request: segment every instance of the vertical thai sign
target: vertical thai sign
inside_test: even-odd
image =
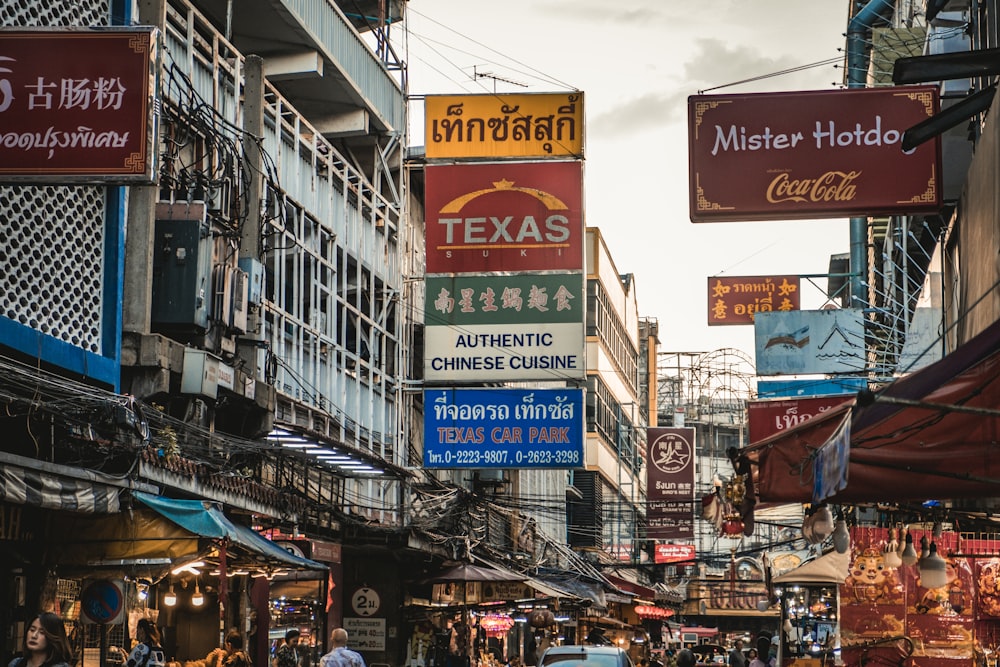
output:
[[[649,428],[647,434],[647,537],[651,539],[689,539],[694,537],[694,463],[695,429],[690,427],[680,428]]]
[[[155,163],[153,114],[155,89],[156,29],[148,27],[128,28],[90,28],[82,30],[42,28],[22,29],[0,28],[0,182],[152,182]]]

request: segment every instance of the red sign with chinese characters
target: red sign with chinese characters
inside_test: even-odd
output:
[[[755,443],[775,434],[795,427],[835,407],[853,399],[853,395],[833,395],[835,396],[814,397],[797,399],[753,401],[748,402],[748,435],[750,443]]]
[[[7,182],[152,182],[154,155],[152,148],[153,67],[156,29],[147,28],[71,30],[59,29],[0,29],[0,180]]]
[[[689,127],[690,217],[695,222],[802,219],[927,212],[937,212],[941,205],[941,162],[939,137],[924,143],[907,153],[900,148],[904,131],[936,114],[939,106],[937,86],[901,86],[860,89],[733,95],[691,96],[688,103]]]
[[[800,281],[799,276],[780,276],[718,277],[709,277],[708,282],[708,326],[753,324],[755,312],[788,311],[800,309]]]
[[[648,428],[647,433],[647,537],[651,539],[689,539],[694,537],[694,491],[695,429],[690,427]]]
[[[687,562],[694,563],[696,556],[696,547],[692,544],[656,544],[654,554],[654,563],[678,563]]]
[[[548,270],[582,270],[584,265],[583,250],[583,227],[582,162],[561,162],[428,165],[425,170],[426,256],[428,274],[455,273],[518,272]]]

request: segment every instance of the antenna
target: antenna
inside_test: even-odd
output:
[[[493,80],[493,92],[496,93],[496,84],[498,81],[525,88],[529,85],[518,81],[496,75],[491,72],[482,72],[478,71],[477,66],[474,66],[474,79],[487,78]]]

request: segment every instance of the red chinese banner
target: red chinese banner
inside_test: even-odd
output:
[[[647,537],[653,539],[689,539],[694,537],[694,467],[695,428],[685,427],[681,428],[649,428],[647,435]]]
[[[74,30],[56,29],[0,29],[0,180],[7,182],[152,182],[155,157],[152,147],[153,65],[155,58],[155,29],[143,28]]]
[[[928,212],[937,212],[941,205],[940,139],[929,141],[906,153],[900,148],[904,131],[938,113],[938,86],[902,86],[844,90],[732,95],[691,96],[688,103],[689,125],[690,217],[693,222],[803,219]]]
[[[456,273],[519,272],[550,270],[580,271],[584,268],[583,246],[584,230],[583,215],[582,162],[542,162],[538,163],[511,163],[430,165],[425,168],[426,270],[428,274]]]
[[[708,326],[753,324],[755,312],[790,311],[800,309],[800,280],[798,276],[775,276],[713,277],[708,278]]]
[[[773,435],[795,427],[849,400],[853,400],[851,394],[796,399],[748,401],[748,435],[750,443],[755,443]]]

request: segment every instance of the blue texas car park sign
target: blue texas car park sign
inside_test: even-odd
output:
[[[424,445],[424,467],[431,468],[570,468],[583,466],[584,422],[582,389],[539,389],[477,388],[473,389],[437,389],[425,391]]]

